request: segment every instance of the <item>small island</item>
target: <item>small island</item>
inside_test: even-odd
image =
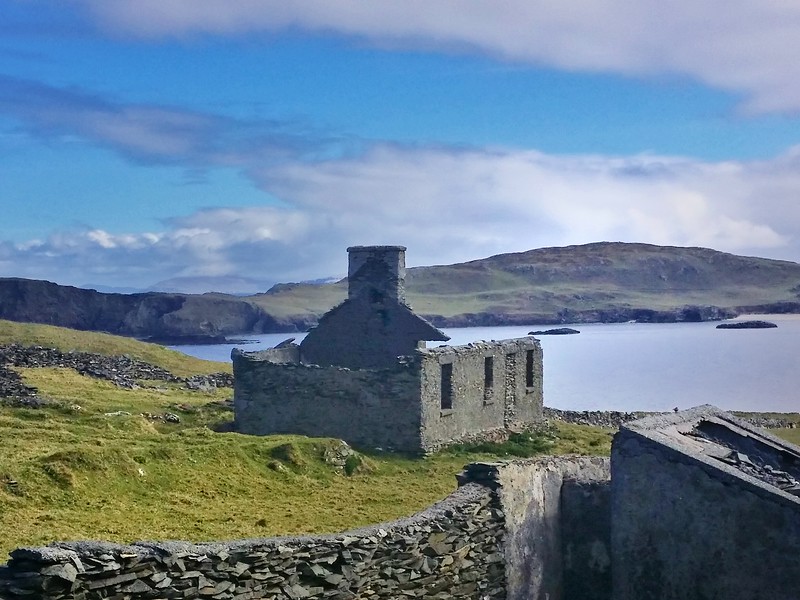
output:
[[[732,323],[723,323],[716,326],[717,329],[757,329],[776,328],[777,324],[771,322],[759,320],[749,320],[747,321],[743,321]]]
[[[540,335],[562,335],[577,334],[581,332],[575,329],[567,328],[556,328],[552,329],[537,331],[532,331],[527,334],[533,336]]]

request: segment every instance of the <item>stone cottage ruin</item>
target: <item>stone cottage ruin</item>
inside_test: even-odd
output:
[[[500,341],[478,342],[462,346],[426,347],[426,341],[448,341],[448,336],[414,313],[405,298],[405,246],[358,246],[349,248],[348,299],[324,315],[300,344],[288,343],[260,352],[233,351],[235,428],[240,432],[260,435],[290,433],[341,438],[355,445],[405,451],[432,451],[450,443],[493,436],[542,420],[542,354],[539,342],[531,337]]]

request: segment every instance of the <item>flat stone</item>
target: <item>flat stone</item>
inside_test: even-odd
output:
[[[71,583],[75,581],[77,576],[77,570],[73,564],[68,563],[66,564],[53,565],[42,570],[42,575],[50,577],[55,577]]]

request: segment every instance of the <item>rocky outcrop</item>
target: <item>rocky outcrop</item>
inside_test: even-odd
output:
[[[533,336],[548,335],[567,335],[578,334],[581,332],[571,328],[554,328],[556,329],[540,330],[532,331],[527,334]]]
[[[742,321],[731,323],[723,323],[716,326],[717,329],[758,329],[777,328],[777,324],[761,320],[749,320],[747,321]]]

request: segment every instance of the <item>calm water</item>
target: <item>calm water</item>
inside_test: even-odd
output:
[[[646,324],[581,324],[570,326],[580,331],[580,335],[540,336],[544,352],[544,390],[546,406],[575,410],[669,410],[676,406],[682,409],[707,403],[729,410],[800,412],[800,315],[745,316],[746,319],[763,318],[778,324],[778,329],[750,330],[716,330],[716,323]],[[251,336],[255,343],[202,346],[173,346],[178,350],[200,358],[227,361],[233,347],[254,350],[271,347],[289,337],[303,338],[304,334],[282,334]],[[463,344],[478,340],[497,340],[525,335],[529,331],[548,326],[530,326],[444,329],[453,344]]]

